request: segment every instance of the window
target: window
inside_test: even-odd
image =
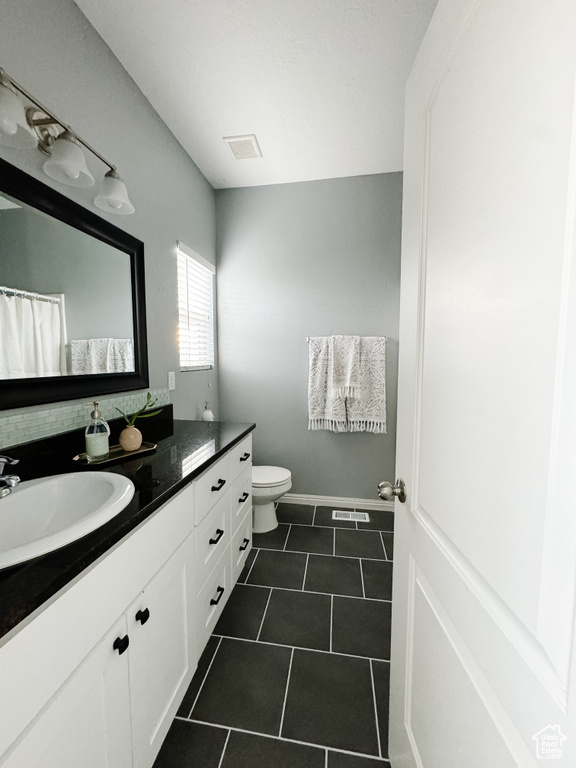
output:
[[[179,241],[177,254],[179,337],[180,368],[185,371],[190,370],[208,369],[214,367],[214,282],[215,270],[214,266]]]

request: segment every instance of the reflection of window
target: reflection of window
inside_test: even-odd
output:
[[[182,476],[184,477],[197,468],[197,467],[215,454],[215,441],[213,438],[203,446],[195,451],[184,459],[182,461]]]
[[[178,242],[178,301],[179,323],[179,350],[181,370],[192,370],[212,368],[214,364],[214,284],[215,270],[214,266],[183,244]]]

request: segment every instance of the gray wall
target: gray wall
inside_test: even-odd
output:
[[[127,185],[136,213],[129,216],[113,216],[98,211],[92,204],[97,189],[79,190],[54,182],[41,171],[45,157],[35,149],[22,151],[0,146],[0,156],[145,242],[148,333],[149,337],[150,385],[152,389],[167,387],[167,371],[176,371],[177,389],[172,393],[176,417],[198,418],[205,399],[216,400],[217,380],[213,374],[205,372],[179,373],[177,346],[176,278],[175,243],[180,239],[212,263],[215,259],[215,208],[212,188],[154,111],[123,68],[71,0],[2,0],[0,31],[1,67],[117,166]],[[89,158],[89,167],[95,178],[100,179],[106,169],[98,160]],[[207,387],[214,380],[214,388]]]
[[[89,235],[28,206],[0,211],[0,285],[43,294],[64,293],[67,340],[105,337],[122,338],[133,338],[133,320],[132,316],[130,262],[128,255]]]
[[[254,438],[254,463],[283,465],[293,472],[293,493],[374,499],[377,482],[394,477],[395,449],[402,175],[390,174],[261,187],[217,191],[218,319],[220,359],[220,418],[257,422]],[[333,334],[386,335],[389,339],[387,354],[388,434],[382,435],[307,430],[307,406],[308,336]]]

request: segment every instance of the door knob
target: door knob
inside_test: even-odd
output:
[[[407,497],[406,494],[406,487],[402,478],[398,478],[395,485],[393,485],[386,481],[379,483],[378,487],[379,491],[378,494],[380,498],[386,501],[392,501],[396,496],[401,503],[405,503]]]

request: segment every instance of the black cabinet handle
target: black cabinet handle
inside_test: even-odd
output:
[[[221,529],[217,529],[216,532],[216,537],[214,538],[209,539],[209,544],[214,545],[218,543],[224,534],[224,531]]]
[[[122,655],[127,649],[129,645],[129,639],[128,634],[122,638],[118,637],[115,640],[113,644],[113,649],[118,651],[119,655]]]
[[[247,461],[250,457],[251,454],[246,452],[240,457],[240,461]]]
[[[143,625],[147,622],[150,617],[150,612],[148,608],[147,608],[143,610],[140,610],[136,613],[135,618],[138,621]]]
[[[226,481],[225,479],[218,479],[218,484],[211,487],[212,492],[216,491],[220,491],[224,485],[225,485]]]
[[[213,597],[210,601],[210,605],[218,605],[224,592],[225,591],[223,587],[219,586],[218,586],[217,590],[218,596],[215,600]]]
[[[243,541],[243,546],[241,546],[239,547],[239,551],[242,551],[246,550],[247,547],[250,542],[251,541],[247,538],[244,538]]]
[[[248,492],[244,492],[242,496],[238,499],[239,503],[243,503],[244,502],[248,499],[249,495],[249,493]]]

